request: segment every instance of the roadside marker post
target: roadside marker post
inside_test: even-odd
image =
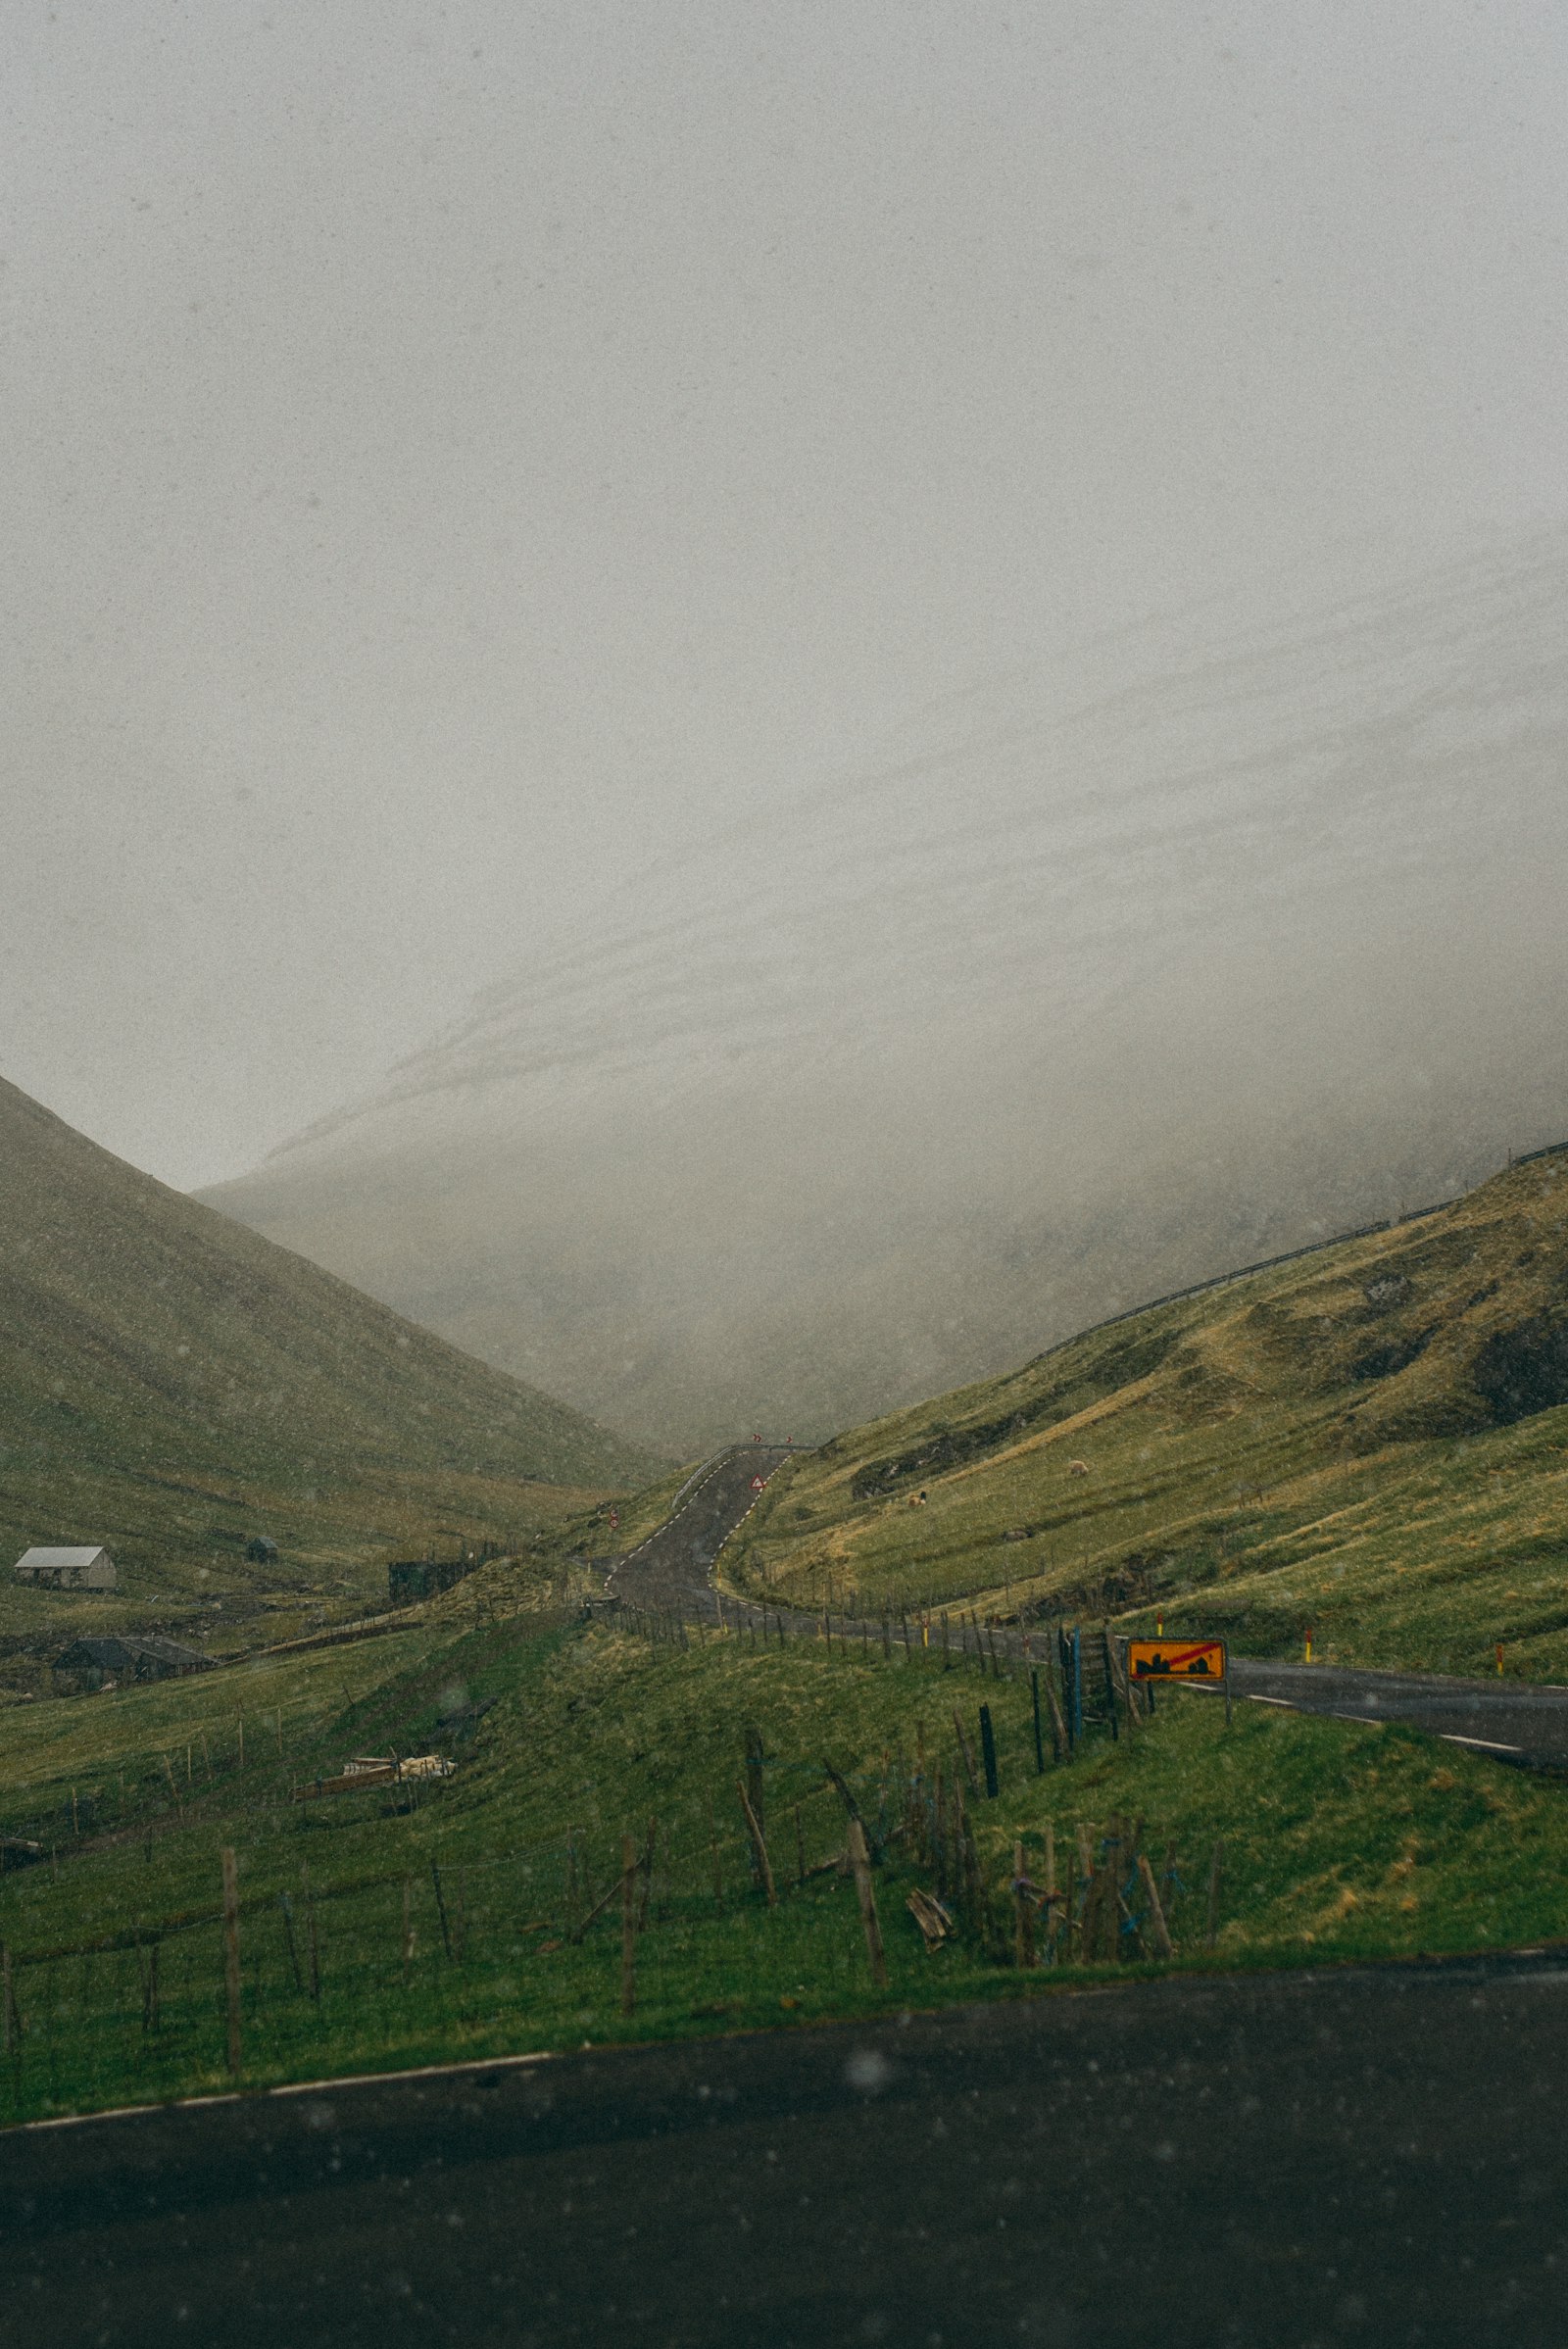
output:
[[[979,1721],[983,1767],[988,1798],[995,1799],[1000,1794],[996,1743],[992,1715],[989,1704],[981,1704],[979,1708]]]

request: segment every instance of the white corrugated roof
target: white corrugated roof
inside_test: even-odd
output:
[[[31,1568],[53,1570],[74,1567],[82,1568],[108,1553],[102,1544],[88,1547],[60,1547],[30,1546],[18,1561],[17,1570]]]

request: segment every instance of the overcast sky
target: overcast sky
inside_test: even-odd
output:
[[[1568,18],[1558,1],[1059,5],[523,0],[0,2],[5,582],[0,1070],[116,1150],[181,1185],[235,1173],[449,1021],[479,987],[711,831],[868,763],[927,707],[1043,659],[1070,677],[1078,647],[1144,614],[1239,592],[1262,605],[1325,548],[1386,565],[1568,515],[1564,454]]]

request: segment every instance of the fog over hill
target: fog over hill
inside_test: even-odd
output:
[[[600,907],[567,948],[535,954],[368,1099],[317,1127],[208,1199],[499,1365],[659,1445],[688,1451],[756,1424],[804,1439],[1005,1365],[1086,1321],[1187,1281],[1449,1192],[1567,1127],[1568,535],[1556,530],[1376,589],[1318,579],[1265,622],[1218,606],[1105,642],[1070,672],[1019,670],[916,715],[880,765],[816,786]]]

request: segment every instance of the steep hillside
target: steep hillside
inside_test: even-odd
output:
[[[740,1580],[817,1604],[854,1590],[867,1606],[971,1603],[1004,1615],[1107,1611],[1133,1620],[1168,1606],[1184,1625],[1231,1629],[1250,1652],[1287,1651],[1314,1631],[1319,1654],[1455,1669],[1488,1667],[1499,1641],[1513,1670],[1568,1672],[1568,1147],[1515,1165],[1452,1206],[1241,1278],[1088,1333],[1017,1371],[841,1437],[774,1481],[728,1568]]]
[[[213,1202],[508,1370],[683,1455],[753,1425],[810,1439],[1002,1368],[1139,1298],[1455,1191],[1560,1130],[1568,971],[1560,949],[1560,873],[1568,854],[1568,536],[1558,530],[1376,593],[1313,583],[1286,623],[1222,610],[1135,632],[1065,675],[1044,662],[915,716],[878,761],[808,790],[575,921],[366,1100],[212,1195]]]
[[[28,1542],[106,1541],[117,1553],[132,1608],[155,1593],[360,1587],[388,1544],[516,1536],[581,1505],[585,1493],[643,1479],[655,1464],[556,1401],[465,1355],[327,1274],[115,1159],[11,1086],[0,1086],[0,1636],[22,1633],[52,1604],[10,1584],[9,1564]],[[261,1532],[280,1544],[276,1565],[247,1566],[244,1544]],[[94,1602],[96,1620],[124,1610],[121,1602]]]

